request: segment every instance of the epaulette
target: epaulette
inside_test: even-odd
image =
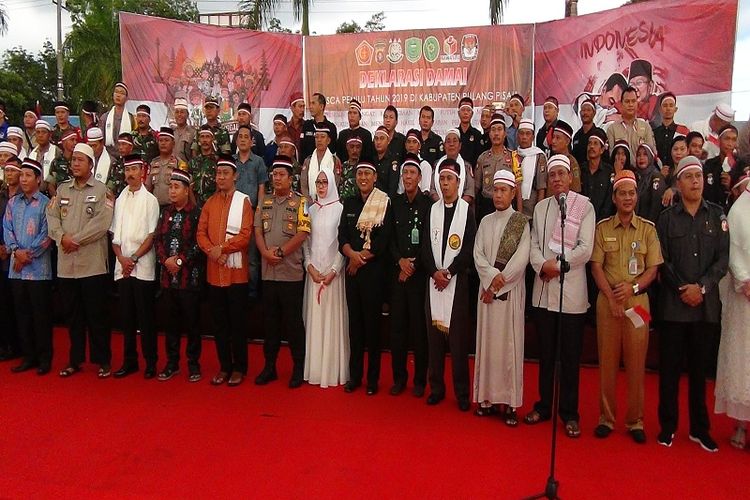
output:
[[[596,227],[597,226],[602,223],[605,222],[611,221],[614,216],[615,215],[608,217],[601,220],[596,223]]]
[[[655,223],[648,219],[636,215],[634,216],[638,218],[639,222],[643,222],[655,227]]]

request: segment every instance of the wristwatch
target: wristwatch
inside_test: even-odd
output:
[[[179,256],[175,261],[175,262],[177,266],[181,266],[183,265],[183,261]]]
[[[702,295],[705,295],[706,293],[706,289],[705,285],[703,285],[700,287],[700,291]]]
[[[446,277],[449,281],[452,279],[452,276],[450,272],[447,272]]]
[[[633,291],[633,295],[638,295],[640,290],[639,287],[639,285],[636,281],[632,286]]]
[[[283,258],[284,256],[284,252],[282,248],[283,247],[278,247],[276,251],[276,256]]]
[[[133,262],[136,263],[138,262],[139,258],[136,254],[134,254],[130,257]]]

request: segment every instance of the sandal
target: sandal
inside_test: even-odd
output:
[[[79,366],[70,365],[60,371],[59,374],[60,377],[67,378],[77,373],[81,370]]]
[[[487,406],[481,406],[481,403],[475,410],[475,415],[481,417],[485,417],[494,415],[498,412],[497,408],[493,405]]]
[[[581,434],[580,428],[578,422],[571,420],[565,423],[565,432],[567,437],[572,438],[578,438]]]
[[[544,421],[549,420],[549,417],[544,417],[540,412],[536,410],[532,410],[531,412],[527,414],[524,418],[524,423],[530,425],[534,425],[540,423]]]
[[[196,382],[201,381],[202,377],[200,372],[193,372],[189,374],[188,379],[189,382]]]
[[[106,378],[110,377],[111,373],[111,367],[107,365],[102,365],[99,369],[97,375],[100,379]]]
[[[225,372],[220,372],[214,376],[211,381],[211,385],[217,386],[225,383],[227,379],[229,373]]]
[[[512,406],[507,406],[506,410],[503,417],[505,424],[510,427],[515,427],[519,424],[516,410]]]
[[[739,425],[735,427],[735,432],[730,440],[730,444],[734,447],[738,449],[744,449],[746,445],[746,431],[745,427]]]

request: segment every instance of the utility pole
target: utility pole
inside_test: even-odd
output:
[[[62,0],[56,0],[57,28],[57,99],[61,101],[64,100],[63,68],[62,47]]]

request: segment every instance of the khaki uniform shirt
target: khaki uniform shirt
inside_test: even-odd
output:
[[[254,225],[256,229],[260,228],[267,248],[280,247],[300,232],[311,233],[311,227],[310,219],[305,199],[298,193],[290,192],[288,196],[282,197],[273,196],[264,198],[261,208],[256,211]],[[275,266],[269,266],[264,258],[262,262],[262,280],[267,281],[301,281],[304,275],[303,252],[301,247],[292,253],[284,256],[283,261]]]
[[[174,129],[175,142],[174,151],[174,155],[179,159],[187,163],[191,159],[192,155],[191,147],[197,132],[196,128],[190,125],[187,125],[182,128],[178,127]]]
[[[49,204],[47,215],[49,236],[58,244],[57,276],[63,278],[84,278],[108,273],[108,240],[107,233],[112,223],[114,203],[107,196],[107,189],[105,185],[91,176],[82,187],[77,186],[74,180],[67,181],[58,186],[56,195]],[[61,248],[62,237],[67,234],[80,246],[76,252],[66,253]]]
[[[169,195],[169,187],[172,170],[176,168],[188,172],[188,165],[174,155],[165,161],[160,156],[153,159],[151,163],[149,172],[146,178],[145,184],[147,188],[157,199],[161,207],[170,204]]]
[[[633,215],[630,225],[626,228],[621,224],[619,216],[616,214],[599,222],[596,227],[591,262],[596,262],[601,264],[608,283],[613,286],[623,282],[632,283],[650,267],[659,265],[663,263],[660,244],[656,231],[655,225],[646,219]],[[636,267],[631,268],[630,262],[634,257]]]
[[[490,150],[485,151],[478,156],[474,174],[475,184],[478,194],[488,199],[492,199],[494,188],[494,174],[501,170],[506,170],[515,174],[513,170],[513,152],[505,148],[502,154],[496,155]]]
[[[649,123],[640,118],[636,118],[632,125],[627,125],[623,122],[613,123],[607,128],[607,132],[609,151],[613,150],[616,141],[625,139],[628,143],[631,151],[631,165],[635,167],[635,158],[638,146],[645,143],[649,145],[653,151],[657,151],[653,131]]]

